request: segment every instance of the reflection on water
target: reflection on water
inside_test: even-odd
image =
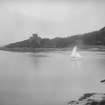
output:
[[[81,70],[82,59],[80,60],[73,60],[71,63],[73,71],[75,69],[76,70],[77,69]]]
[[[105,92],[105,85],[101,84],[99,81],[103,79],[105,79],[105,56],[103,52],[80,52],[83,57],[83,59],[76,61],[72,61],[70,57],[70,53],[69,51],[61,52],[41,53],[28,53],[30,54],[24,53],[23,53],[2,52],[2,50],[0,53],[0,105],[65,105],[72,99],[80,97],[83,93],[89,92]]]
[[[42,62],[44,61],[45,57],[48,57],[46,55],[40,54],[36,54],[32,53],[34,54],[28,54],[28,55],[30,59],[31,63],[31,65],[32,63],[35,68],[39,68],[40,67]]]

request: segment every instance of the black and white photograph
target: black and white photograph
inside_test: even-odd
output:
[[[0,105],[105,105],[105,0],[0,0]]]

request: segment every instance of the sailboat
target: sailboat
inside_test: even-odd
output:
[[[77,46],[74,46],[74,47],[71,54],[71,58],[76,59],[74,60],[79,59],[81,58],[81,56],[79,52],[77,52]]]

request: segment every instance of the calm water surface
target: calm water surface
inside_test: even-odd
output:
[[[105,53],[103,52],[90,52],[82,51],[81,54],[84,58],[81,60],[76,61],[72,61],[70,57],[70,51],[60,52],[40,53],[20,53],[6,52],[0,51],[0,105],[67,105],[67,104],[71,99],[75,99],[79,97],[84,93],[91,92],[105,92],[105,85],[100,83],[99,81],[103,79],[105,79]]]

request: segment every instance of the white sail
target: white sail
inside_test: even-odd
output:
[[[71,56],[76,56],[77,47],[75,46],[72,51]]]
[[[73,58],[81,58],[81,54],[80,56],[79,52],[77,52],[77,47],[75,46],[72,51],[71,56]]]

